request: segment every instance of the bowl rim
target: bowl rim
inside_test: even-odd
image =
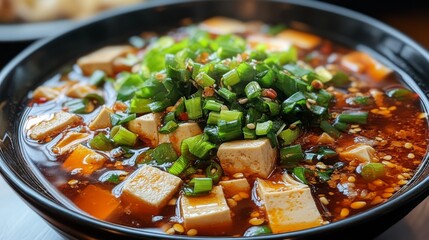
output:
[[[24,199],[27,204],[31,203],[37,206],[68,219],[72,219],[85,222],[89,226],[129,235],[131,234],[136,237],[148,237],[170,239],[187,239],[187,236],[173,235],[167,235],[119,225],[102,221],[91,217],[87,215],[73,211],[49,200],[30,187],[22,180],[13,171],[4,161],[0,155],[0,172],[4,177],[7,183]],[[159,0],[157,1],[151,1],[135,6],[130,6],[103,13],[89,20],[79,23],[74,26],[48,38],[40,40],[32,44],[20,53],[1,70],[0,75],[0,88],[2,88],[9,74],[36,51],[54,41],[65,34],[72,33],[82,27],[96,24],[108,18],[126,14],[129,12],[137,12],[162,6],[167,7],[195,2],[213,2],[216,0],[184,0],[180,1],[168,0]],[[364,212],[340,221],[317,227],[298,231],[278,234],[268,235],[269,238],[289,238],[314,236],[318,233],[325,233],[332,232],[339,228],[344,228],[353,223],[363,223],[365,219],[374,217],[383,212],[389,212],[391,205],[402,206],[409,201],[418,197],[426,197],[429,190],[429,179],[427,176],[424,180],[418,183],[412,188],[408,192]],[[341,17],[346,17],[358,22],[366,23],[401,40],[405,45],[413,48],[423,56],[429,63],[429,53],[419,44],[404,34],[393,28],[369,16],[332,4],[317,1],[287,0],[269,0],[269,2],[297,5],[301,7],[307,7],[315,9],[319,11],[333,13]],[[264,239],[268,236],[257,236],[255,237],[248,237],[245,239]],[[218,237],[195,237],[194,239],[220,238]],[[230,237],[222,237],[222,239],[238,239]],[[46,220],[46,216],[35,209]],[[262,0],[252,0],[259,2],[265,2]],[[6,133],[5,138],[10,137]],[[5,140],[0,139],[0,143]]]

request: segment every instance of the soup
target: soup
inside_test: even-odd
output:
[[[24,143],[26,156],[33,159],[45,177],[67,198],[86,213],[101,220],[137,228],[163,230],[166,234],[248,236],[296,231],[328,224],[362,212],[386,201],[411,179],[426,152],[427,142],[427,126],[426,113],[422,112],[418,95],[400,84],[398,75],[366,53],[349,49],[315,35],[287,28],[281,25],[271,26],[257,22],[243,22],[216,16],[198,24],[193,24],[172,30],[164,35],[146,32],[130,38],[130,44],[105,47],[80,58],[71,70],[66,71],[34,90],[25,121]]]

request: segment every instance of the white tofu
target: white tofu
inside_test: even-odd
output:
[[[133,120],[128,123],[128,128],[131,132],[135,133],[140,137],[138,138],[151,147],[156,147],[159,143],[158,133],[158,129],[160,125],[162,116],[160,113],[150,113],[139,117]]]
[[[47,138],[55,136],[68,128],[76,126],[81,122],[81,118],[77,115],[66,112],[60,111],[62,112],[55,113],[52,118],[46,121],[43,121],[38,124],[34,126],[30,129],[30,138],[37,140],[46,140]]]
[[[356,160],[363,163],[366,163],[374,161],[378,161],[375,149],[370,146],[366,144],[357,143],[359,144],[355,144],[348,147],[343,151],[339,153],[340,158],[350,161],[352,161]]]
[[[57,98],[60,93],[60,89],[55,87],[41,86],[39,86],[33,93],[33,99],[44,99],[49,101],[50,100]]]
[[[300,230],[322,225],[323,220],[312,197],[310,188],[306,185],[293,180],[288,174],[284,174],[282,182],[274,182],[257,178],[257,192],[263,203],[264,204],[270,227],[273,233],[281,233]]]
[[[91,122],[89,125],[90,130],[94,130],[106,128],[111,128],[112,126],[110,118],[113,113],[113,112],[110,108],[103,106],[99,113],[98,114]]]
[[[219,185],[221,185],[223,189],[223,190],[227,196],[233,196],[240,193],[241,192],[250,193],[251,188],[249,183],[246,178],[242,178],[238,179],[234,179],[222,181],[219,182]]]
[[[277,148],[272,148],[269,139],[263,138],[253,140],[240,140],[222,143],[219,147],[217,154],[224,172],[231,176],[235,173],[242,173],[246,176],[255,176],[264,178],[268,177],[274,168],[277,156]]]
[[[121,197],[121,198],[130,208],[134,213],[151,214],[158,214],[161,210],[178,191],[182,181],[180,178],[156,168],[148,165],[143,165],[135,174],[131,175],[131,178],[126,180]]]
[[[179,154],[181,153],[180,148],[181,148],[181,144],[183,140],[203,133],[203,132],[197,123],[190,122],[188,123],[184,123],[178,124],[179,126],[175,131],[169,134],[168,135],[168,142],[172,143],[172,145],[175,151]],[[164,143],[160,141],[166,141],[165,136],[160,136],[164,134],[160,134],[159,137],[160,142],[159,143]]]
[[[244,33],[245,32],[247,28],[246,24],[238,20],[233,19],[224,17],[213,17],[211,18],[206,20],[201,23],[200,24],[200,28],[201,28],[211,33],[218,34],[242,33]]]
[[[214,186],[210,194],[197,197],[190,197],[184,196],[181,198],[180,205],[185,229],[196,229],[199,234],[211,234],[209,235],[218,234],[220,235],[229,230],[232,224],[231,212],[226,201],[221,186]]]
[[[132,52],[132,47],[124,45],[120,45],[118,46],[110,46],[102,48],[83,57],[79,58],[77,62],[80,67],[85,75],[90,75],[96,70],[100,70],[104,71],[108,75],[113,75],[114,71],[113,70],[113,61],[117,58],[125,55],[128,53]]]
[[[73,147],[89,139],[90,135],[91,134],[86,133],[74,132],[68,132],[52,149],[53,153],[61,155],[66,153],[70,151]]]
[[[66,94],[68,97],[77,98],[83,98],[87,95],[91,93],[95,93],[100,94],[97,90],[96,87],[86,84],[82,83],[77,83],[75,84],[74,84],[67,89]]]
[[[288,41],[294,45],[301,48],[306,49],[310,49],[315,47],[321,43],[321,38],[315,35],[308,33],[290,29],[286,29],[279,33],[276,37],[277,38],[282,39]]]

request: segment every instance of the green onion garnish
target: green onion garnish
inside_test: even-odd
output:
[[[114,143],[118,144],[116,145],[134,146],[136,142],[137,138],[137,134],[134,133],[128,130],[124,127],[120,125],[113,127],[111,130],[110,136]]]

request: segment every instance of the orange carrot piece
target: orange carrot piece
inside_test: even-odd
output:
[[[98,219],[104,220],[108,218],[120,205],[120,201],[111,194],[111,192],[103,189],[94,185],[88,185],[74,200],[74,202],[79,208]]]
[[[63,168],[69,171],[76,169],[81,169],[81,173],[87,175],[101,168],[106,160],[106,158],[100,154],[82,145],[78,145],[73,151],[63,164]]]

